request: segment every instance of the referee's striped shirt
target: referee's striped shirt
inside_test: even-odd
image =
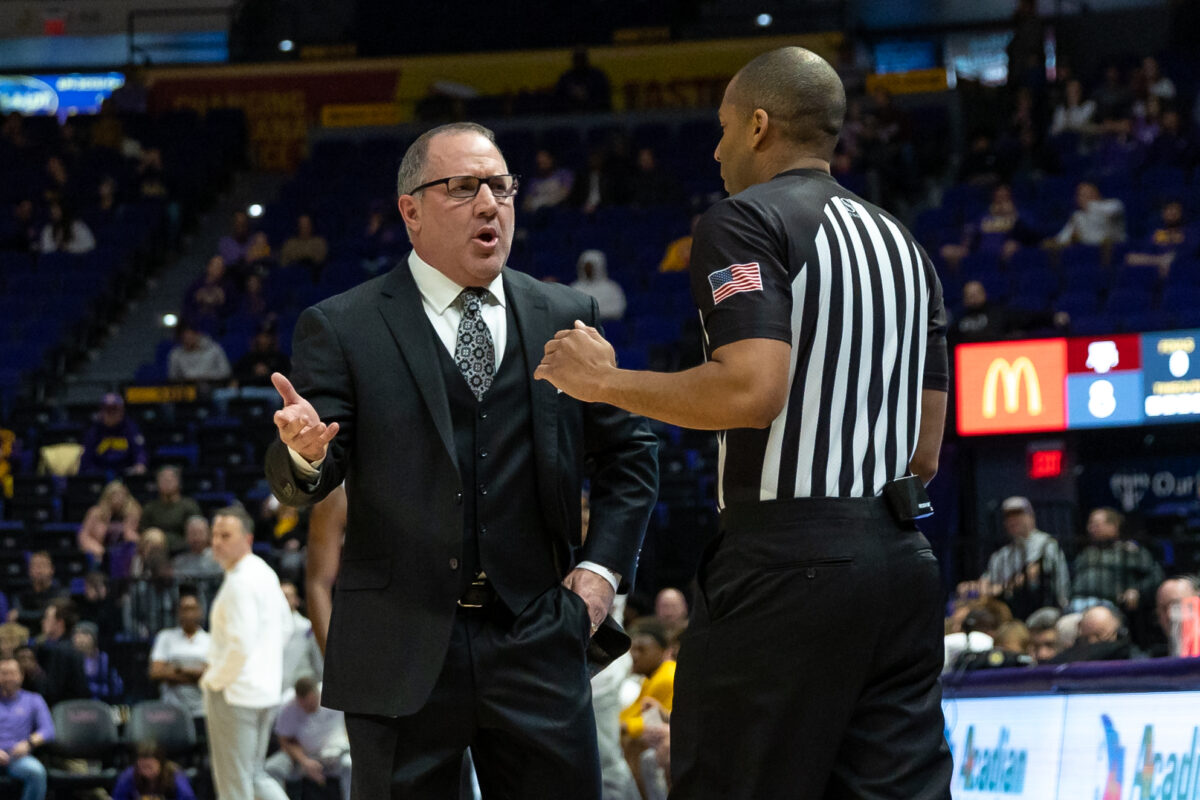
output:
[[[705,214],[696,230],[691,263],[692,291],[701,313],[707,354],[742,338],[771,338],[792,344],[787,405],[767,430],[739,429],[720,433],[719,505],[803,497],[873,497],[889,481],[907,475],[920,427],[922,389],[948,390],[945,318],[941,286],[927,256],[903,226],[890,215],[841,187],[829,174],[819,170],[791,170],[722,201]]]

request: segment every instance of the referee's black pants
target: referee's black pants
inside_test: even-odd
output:
[[[834,800],[948,800],[952,763],[945,739],[939,678],[943,660],[943,623],[938,564],[924,536],[914,526],[897,524],[878,499],[799,499],[729,507],[722,514],[720,535],[702,559],[692,619],[681,643],[671,723],[672,800]]]

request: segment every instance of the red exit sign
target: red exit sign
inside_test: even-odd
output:
[[[1064,453],[1062,449],[1033,450],[1029,455],[1029,465],[1028,474],[1031,479],[1043,479],[1060,477],[1063,471]]]

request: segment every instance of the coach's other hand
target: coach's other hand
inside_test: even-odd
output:
[[[563,392],[581,401],[590,402],[598,401],[600,390],[607,375],[616,368],[615,351],[596,329],[576,320],[573,329],[559,331],[545,346],[543,359],[534,372],[534,378],[547,381]]]
[[[271,375],[272,382],[283,400],[284,407],[273,415],[282,442],[311,463],[324,459],[328,446],[339,430],[339,423],[323,424],[311,404],[299,395],[288,379],[283,374],[276,372]]]

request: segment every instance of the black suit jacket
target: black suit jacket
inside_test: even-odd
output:
[[[412,714],[426,702],[445,657],[458,598],[464,522],[449,406],[436,348],[441,346],[431,328],[406,261],[390,272],[306,310],[297,321],[291,381],[326,423],[338,421],[340,428],[313,486],[296,481],[286,447],[278,439],[267,452],[267,476],[279,501],[297,506],[319,501],[346,479],[348,519],[326,653],[323,704],[351,712],[386,715]],[[657,491],[657,440],[644,420],[605,404],[582,404],[532,376],[546,342],[577,319],[596,324],[596,305],[588,296],[505,269],[505,293],[516,320],[530,379],[537,492],[552,552],[567,558],[581,546],[581,488],[585,473],[591,478],[589,534],[578,556],[610,568],[631,584],[641,543]]]

